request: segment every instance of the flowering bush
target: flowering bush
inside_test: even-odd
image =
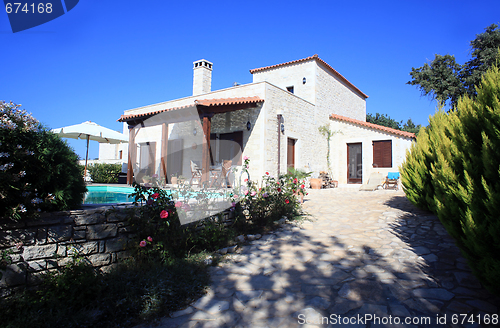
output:
[[[258,227],[267,225],[272,222],[280,219],[284,216],[292,217],[300,214],[300,205],[296,197],[297,194],[305,194],[305,190],[304,181],[295,178],[291,178],[287,175],[281,175],[277,178],[270,176],[268,172],[262,177],[262,183],[259,185],[248,178],[243,179],[245,184],[240,195],[235,193],[231,197],[233,208],[238,223],[246,225],[249,220]],[[242,172],[246,172],[248,177],[248,170],[250,159],[245,156]]]
[[[180,193],[186,199],[192,191],[188,191],[188,187],[182,187],[176,190],[169,191],[157,187],[147,188],[135,184],[135,191],[132,195],[135,199],[135,205],[142,204],[137,209],[138,213],[132,219],[132,227],[138,233],[135,251],[135,258],[140,262],[165,262],[172,258],[183,258],[189,253],[199,252],[205,250],[214,250],[226,244],[233,234],[226,229],[219,216],[209,217],[189,225],[181,225],[179,215],[187,211],[191,212],[196,210],[195,206],[190,206],[187,202],[174,200],[171,193],[178,197]],[[206,194],[197,192],[196,196],[202,205],[205,200]]]
[[[34,118],[24,110],[19,109],[20,105],[0,101],[0,157],[0,217],[10,217],[16,219],[44,210],[64,210],[76,207],[81,204],[86,188],[77,163],[78,157],[66,143],[45,128]]]
[[[249,157],[244,157],[242,172],[247,174],[243,185],[229,193],[220,192],[220,196],[229,200],[230,211],[234,214],[235,219],[232,225],[227,225],[223,222],[221,213],[217,214],[213,211],[214,199],[210,197],[215,191],[200,190],[194,191],[189,185],[180,185],[176,188],[169,191],[155,187],[148,188],[135,184],[135,193],[131,195],[135,200],[136,205],[142,204],[138,209],[138,214],[132,220],[133,229],[138,232],[136,243],[136,258],[140,261],[165,261],[173,257],[183,257],[190,253],[216,250],[227,245],[230,240],[236,235],[250,231],[260,231],[265,227],[285,216],[292,218],[300,214],[300,204],[296,196],[305,193],[304,181],[285,175],[275,178],[266,173],[260,185],[250,180],[248,175]],[[190,224],[182,224],[187,217],[193,219]],[[185,199],[192,199],[197,201],[189,204]]]

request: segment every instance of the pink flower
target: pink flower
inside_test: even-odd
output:
[[[297,183],[298,181],[298,179],[296,177],[293,181],[293,183]]]
[[[251,196],[255,196],[256,194],[256,192],[254,190],[251,194]]]
[[[147,239],[149,242],[152,242],[153,240],[151,236],[148,236]]]
[[[248,195],[249,191],[248,193],[248,190],[245,190],[244,193],[246,195]]]
[[[182,206],[182,203],[179,201],[178,200],[175,204],[175,207],[178,208]]]
[[[167,212],[168,211],[162,210],[160,214],[160,218],[164,219],[168,217],[169,213]]]
[[[248,156],[244,156],[243,159],[243,160],[247,160],[250,158]]]
[[[287,198],[285,201],[286,204],[289,204],[289,200]]]
[[[248,182],[248,179],[246,178],[245,177],[244,182]]]
[[[154,195],[153,193],[151,197],[154,199],[157,199],[159,197],[159,193],[154,193]]]
[[[234,195],[234,197],[235,199],[239,197],[238,195]]]
[[[141,247],[145,247],[147,244],[145,240],[144,240],[140,242],[139,246]]]
[[[303,190],[305,187],[305,185],[303,184],[300,186]]]
[[[236,203],[234,202],[232,202],[232,207],[235,207]]]

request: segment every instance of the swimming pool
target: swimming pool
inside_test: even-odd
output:
[[[130,187],[123,187],[101,186],[87,186],[88,191],[85,195],[83,203],[86,204],[104,204],[121,203],[132,202],[134,198],[128,198],[128,195],[134,192],[134,188]]]
[[[134,198],[130,198],[127,196],[134,192],[134,187],[124,187],[102,186],[87,186],[88,191],[85,195],[84,199],[83,204],[109,204],[122,203],[133,202]],[[211,193],[206,193],[207,197],[214,200],[221,198],[226,198],[215,192],[209,192]],[[195,192],[191,192],[184,195],[191,199],[197,199],[195,198],[199,194]],[[167,190],[167,194],[171,195],[173,191]],[[178,197],[176,192],[174,192],[174,198]],[[179,197],[179,199],[183,199],[185,197]]]

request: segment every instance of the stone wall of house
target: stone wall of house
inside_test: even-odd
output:
[[[351,87],[344,83],[336,76],[327,69],[321,64],[317,62],[316,79],[316,98],[315,103],[318,109],[317,113],[328,118],[330,114],[336,114],[352,118],[363,121],[366,121],[366,99]]]
[[[316,64],[314,60],[310,60],[287,65],[271,68],[253,73],[253,81],[254,83],[266,81],[286,91],[288,87],[293,87],[293,94],[311,103],[315,104],[316,96]]]
[[[12,251],[11,257],[12,263],[8,265],[6,270],[1,271],[2,275],[0,282],[0,296],[4,296],[17,287],[38,284],[38,278],[42,273],[64,266],[71,260],[71,256],[76,252],[84,257],[94,266],[104,271],[108,270],[120,260],[128,256],[129,241],[133,234],[128,223],[128,218],[131,214],[124,206],[113,209],[106,207],[92,209],[47,213],[36,219],[17,222],[4,219],[0,219],[0,252],[8,250]]]
[[[410,147],[412,142],[411,138],[401,136],[351,123],[337,120],[331,119],[330,130],[334,132],[331,142],[331,151],[330,155],[332,171],[334,179],[339,181],[340,185],[347,183],[347,144],[352,143],[362,143],[362,182],[366,184],[372,172],[378,172],[386,176],[388,172],[398,172],[400,166],[406,158],[406,152]],[[392,140],[392,168],[381,168],[373,167],[373,148],[372,141],[381,141],[384,140]]]
[[[318,130],[318,126],[329,123],[327,117],[319,118],[315,115],[316,107],[311,103],[271,84],[267,84],[266,93],[265,111],[267,115],[265,119],[265,129],[262,134],[263,142],[261,151],[264,157],[259,175],[263,175],[267,171],[274,175],[277,173],[278,157],[278,139],[277,112],[281,112],[283,116],[285,129],[280,138],[280,173],[287,173],[287,139],[291,138],[295,140],[295,168],[302,169],[309,171],[311,169],[317,173],[321,170],[326,169],[326,139],[322,137]]]

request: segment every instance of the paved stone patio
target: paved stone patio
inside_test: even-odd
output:
[[[499,300],[485,290],[471,273],[464,258],[437,218],[430,213],[418,210],[407,200],[401,191],[360,192],[352,189],[333,189],[329,190],[311,190],[303,206],[312,219],[298,226],[287,224],[278,230],[242,247],[239,253],[228,256],[231,260],[212,268],[212,284],[208,293],[184,310],[174,313],[172,318],[163,318],[158,327],[403,327],[473,327],[488,326],[482,322],[489,320],[491,328],[498,319]]]

